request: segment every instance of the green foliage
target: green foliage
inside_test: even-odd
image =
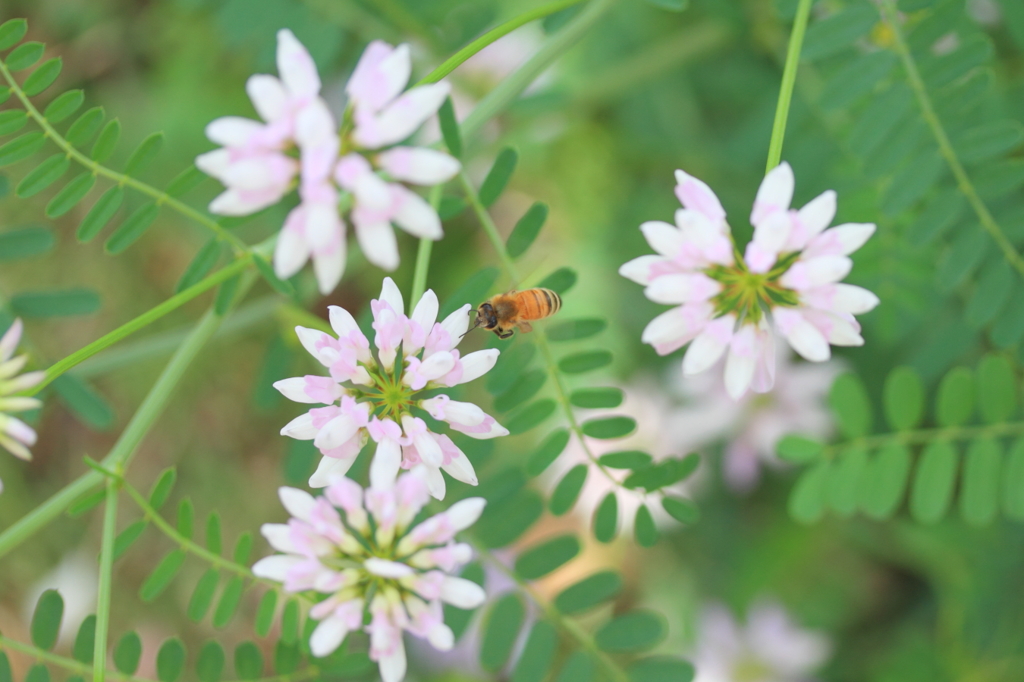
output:
[[[689,682],[694,678],[695,672],[694,667],[685,661],[667,656],[653,656],[635,661],[627,668],[627,673],[631,682]]]
[[[209,640],[203,644],[198,656],[196,664],[196,672],[198,677],[201,682],[218,682],[223,671],[225,659],[224,651],[221,645],[215,641]]]
[[[520,554],[515,563],[515,570],[522,577],[529,580],[534,580],[542,577],[556,570],[577,556],[580,550],[579,540],[574,535],[562,535],[534,546]]]
[[[80,223],[77,233],[78,241],[87,242],[95,238],[111,219],[120,207],[124,197],[124,190],[118,185],[107,190],[96,202]]]
[[[191,539],[193,534],[194,526],[194,506],[189,498],[183,498],[179,504],[177,512],[177,532],[187,539]]]
[[[236,612],[240,602],[244,589],[244,580],[240,577],[234,577],[228,582],[223,591],[215,609],[213,617],[213,625],[217,628],[224,628],[229,624]]]
[[[505,425],[512,436],[524,433],[538,426],[549,418],[556,410],[556,403],[550,399],[542,399],[533,402],[519,409],[510,416]]]
[[[236,673],[240,680],[251,680],[259,678],[262,674],[264,665],[263,658],[259,648],[254,642],[244,642],[235,647],[234,658],[234,664]]]
[[[129,632],[122,636],[115,647],[113,657],[117,670],[126,675],[133,675],[138,667],[142,651],[142,646],[141,641],[137,633],[133,632]]]
[[[90,614],[82,621],[77,632],[72,650],[72,654],[75,660],[85,664],[89,664],[93,663],[96,621],[96,614]]]
[[[8,50],[22,40],[27,31],[27,20],[20,18],[16,18],[7,21],[0,25],[0,51]]]
[[[607,327],[607,321],[600,318],[585,318],[573,320],[566,320],[551,325],[547,330],[547,336],[552,342],[571,341],[583,339],[599,334]]]
[[[611,364],[613,358],[611,352],[604,350],[597,350],[593,351],[585,351],[577,353],[564,357],[560,360],[558,365],[560,370],[567,374],[578,374],[592,371]]]
[[[68,129],[64,136],[66,141],[73,146],[81,148],[89,142],[96,134],[99,131],[105,117],[105,112],[103,107],[93,107],[82,113]]]
[[[30,627],[31,640],[39,649],[49,650],[53,648],[57,641],[64,610],[64,601],[58,591],[50,589],[43,592],[36,604]]]
[[[544,504],[539,494],[531,490],[523,490],[497,503],[489,504],[478,522],[474,527],[474,532],[487,548],[499,548],[510,544],[519,538],[542,515]]]
[[[572,509],[578,498],[589,472],[589,467],[585,464],[577,464],[568,471],[559,481],[551,495],[549,502],[549,510],[556,516],[563,515]]]
[[[483,206],[488,207],[498,199],[505,189],[512,176],[518,161],[518,153],[513,148],[504,148],[496,157],[495,161],[480,187],[479,192],[479,200]]]
[[[67,213],[85,197],[95,184],[95,176],[91,173],[86,171],[79,174],[65,185],[51,200],[48,204],[45,211],[47,217],[52,218],[59,217]]]
[[[513,258],[517,258],[525,253],[537,238],[547,218],[548,208],[546,204],[536,201],[517,222],[506,243],[507,253]]]
[[[594,678],[594,665],[593,660],[586,652],[578,651],[571,654],[562,667],[556,682],[591,682]]]
[[[59,179],[69,169],[70,161],[64,154],[58,153],[48,158],[25,176],[15,189],[15,194],[20,198],[27,198],[33,196],[47,188]]]
[[[632,417],[616,416],[612,417],[595,418],[585,421],[581,426],[583,433],[587,436],[600,439],[613,439],[626,437],[636,430],[636,422]]]
[[[0,146],[0,167],[13,164],[23,160],[31,156],[41,149],[45,142],[45,138],[42,132],[34,131],[22,135]]]
[[[186,660],[186,650],[183,642],[179,638],[175,637],[164,641],[158,652],[156,660],[157,679],[161,682],[175,682],[180,676],[184,669]]]
[[[104,245],[104,249],[108,254],[115,255],[124,251],[140,237],[152,224],[156,220],[161,208],[155,203],[148,203],[141,206],[137,209],[113,232]]]
[[[113,554],[115,560],[122,556],[141,536],[148,524],[143,520],[139,520],[124,528],[115,538]]]
[[[26,78],[22,86],[24,93],[30,97],[40,94],[50,86],[56,80],[60,73],[62,68],[62,58],[55,58],[45,62]]]
[[[90,155],[93,160],[99,163],[106,161],[113,153],[119,140],[121,128],[120,121],[116,118],[107,122],[103,128],[94,144]]]
[[[525,613],[523,604],[519,596],[513,593],[501,597],[491,609],[484,626],[480,655],[480,664],[485,670],[496,671],[503,667],[507,661],[522,625]]]
[[[11,306],[18,315],[27,318],[38,318],[71,316],[91,314],[99,310],[101,302],[98,294],[91,290],[78,288],[65,291],[25,292],[17,294],[11,298]]]
[[[187,608],[187,615],[192,620],[198,622],[204,618],[212,603],[219,581],[219,575],[217,569],[209,568],[204,573],[194,589]]]
[[[277,599],[277,592],[272,590],[268,590],[261,599],[258,608],[254,628],[257,634],[262,637],[266,637],[270,631],[273,622],[276,609]]]
[[[178,572],[184,562],[186,554],[183,550],[175,550],[165,555],[143,584],[139,592],[140,599],[147,602],[155,599],[167,588]]]
[[[84,92],[81,90],[69,90],[54,98],[46,107],[43,113],[44,118],[52,124],[61,122],[70,116],[81,107],[84,102]]]
[[[55,242],[53,233],[50,229],[43,227],[29,227],[25,228],[0,232],[0,262],[18,260],[43,254],[51,250]]]
[[[545,621],[539,621],[532,627],[524,648],[517,662],[511,682],[542,682],[546,677],[553,663],[558,640],[555,628]]]
[[[43,43],[36,41],[31,41],[22,44],[10,52],[4,61],[8,69],[12,71],[20,71],[32,67],[42,56],[46,47]]]
[[[597,508],[593,520],[593,530],[594,536],[599,542],[606,543],[611,542],[614,538],[618,531],[618,502],[615,491],[607,493]]]
[[[600,628],[595,634],[595,642],[600,649],[610,652],[621,653],[628,652],[632,653],[650,650],[667,635],[667,624],[661,615],[651,611],[638,610],[619,615]]]
[[[643,547],[651,547],[658,543],[659,534],[650,510],[646,505],[640,505],[637,510],[634,520],[634,535],[638,544]]]
[[[444,141],[447,148],[450,154],[458,159],[462,154],[462,144],[459,125],[456,120],[451,98],[446,98],[438,112],[438,118]]]
[[[125,165],[124,174],[128,176],[134,176],[143,170],[155,159],[163,144],[164,136],[162,132],[155,132],[146,137],[133,152]]]
[[[665,511],[676,520],[686,525],[690,525],[697,522],[699,515],[699,510],[693,503],[688,500],[667,496],[663,496],[662,501],[662,505]]]
[[[574,286],[577,280],[577,274],[572,268],[564,267],[556,270],[540,281],[536,286],[550,289],[561,295],[565,294],[569,290]]]
[[[634,470],[646,468],[653,463],[653,459],[651,455],[645,452],[639,451],[619,451],[601,455],[598,460],[600,465],[608,468],[617,469],[629,469]]]
[[[177,474],[175,467],[169,467],[163,471],[154,483],[149,494],[148,500],[149,504],[154,510],[158,510],[165,504],[171,493],[176,482]]]
[[[564,450],[570,440],[570,432],[563,428],[552,432],[531,454],[526,466],[526,473],[531,476],[537,476],[544,472]]]

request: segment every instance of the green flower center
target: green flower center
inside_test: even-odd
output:
[[[797,293],[783,286],[779,281],[782,276],[797,259],[799,253],[790,253],[780,258],[773,269],[767,273],[755,273],[748,270],[745,261],[737,254],[735,265],[725,266],[713,266],[704,273],[722,285],[722,291],[711,299],[715,309],[716,317],[733,312],[741,322],[759,323],[766,310],[779,306],[795,307],[799,304]]]

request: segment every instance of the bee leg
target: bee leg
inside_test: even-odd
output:
[[[507,339],[513,335],[513,330],[511,329],[506,330],[496,329],[495,332],[500,339]]]
[[[532,325],[528,322],[522,321],[518,323],[518,327],[521,332],[525,333],[529,332],[533,330]]]

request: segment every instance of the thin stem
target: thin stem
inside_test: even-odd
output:
[[[516,17],[492,29],[467,45],[450,57],[417,83],[417,85],[438,82],[474,55],[496,41],[520,27],[535,20],[540,19],[578,4],[585,0],[557,0]]]
[[[63,668],[84,677],[93,671],[93,667],[73,659],[67,658],[25,643],[0,635],[0,650],[15,651],[30,656],[34,659]],[[105,672],[108,677],[126,682],[156,682],[148,679],[127,675],[115,670],[109,670]]]
[[[116,531],[118,493],[119,481],[110,478],[106,485],[106,494],[98,580],[96,624],[93,652],[93,682],[103,682],[106,670],[107,650],[107,639],[109,628],[110,607],[114,546]]]
[[[779,96],[769,147],[766,173],[780,164],[789,110],[794,88],[801,50],[812,4],[812,0],[800,0],[797,9],[793,29],[790,37]]]
[[[880,5],[882,17],[892,31],[895,49],[900,58],[906,74],[908,82],[914,92],[920,110],[935,139],[940,151],[956,180],[958,188],[971,205],[982,226],[997,244],[1007,261],[1024,277],[1024,260],[995,220],[970,179],[959,158],[935,110],[918,68],[900,27],[897,10],[893,0],[881,0]]]
[[[856,447],[867,449],[874,449],[894,443],[908,445],[938,442],[969,440],[983,437],[996,438],[1024,434],[1024,421],[974,426],[959,426],[912,430],[872,436],[865,436],[826,446],[822,452],[824,456],[833,456],[846,449]]]
[[[629,675],[607,654],[599,649],[591,636],[576,622],[561,612],[528,582],[522,578],[497,558],[489,550],[473,540],[469,540],[476,554],[489,562],[518,584],[523,592],[527,594],[542,611],[547,619],[551,621],[592,655],[601,665],[613,682],[630,682]]]
[[[513,101],[544,71],[565,52],[581,39],[596,21],[614,6],[616,0],[591,0],[580,13],[567,25],[556,33],[524,64],[485,96],[461,124],[461,132],[464,139],[474,135],[485,122],[504,109]]]
[[[433,239],[421,238],[418,247],[412,286],[412,292],[409,305],[414,307],[425,291],[433,243]],[[436,213],[440,203],[444,185],[436,185],[431,190],[429,201]]]
[[[5,64],[0,63],[0,72],[29,115],[52,141],[71,158],[95,174],[113,180],[122,186],[131,187],[137,191],[154,199],[158,205],[165,205],[196,222],[211,231],[220,239],[232,245],[236,252],[245,253],[249,247],[237,237],[229,232],[214,220],[163,191],[136,179],[103,166],[81,152],[60,135],[32,103],[18,84]]]
[[[245,270],[251,264],[252,254],[245,254],[227,266],[137,317],[50,366],[42,382],[25,393],[25,395],[34,395],[51,382],[78,364],[157,320],[207,291]]]

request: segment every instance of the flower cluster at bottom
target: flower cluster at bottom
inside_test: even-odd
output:
[[[36,443],[37,434],[30,426],[10,413],[23,412],[41,407],[42,402],[35,398],[16,395],[20,392],[35,386],[43,380],[46,372],[40,371],[27,372],[19,375],[28,360],[28,355],[13,356],[22,335],[23,327],[21,320],[17,318],[0,339],[0,446],[26,462],[32,458],[29,448]]]
[[[260,531],[274,548],[284,553],[263,558],[253,566],[254,575],[282,582],[286,592],[314,591],[328,596],[310,609],[311,618],[320,621],[310,637],[312,655],[322,658],[336,650],[350,632],[365,629],[370,635],[370,658],[378,662],[383,682],[397,682],[405,676],[406,661],[402,630],[427,639],[438,650],[448,650],[454,645],[453,631],[443,622],[442,601],[464,609],[479,607],[486,597],[481,586],[450,574],[471,559],[470,545],[454,542],[454,535],[474,524],[486,504],[482,498],[467,498],[414,526],[412,522],[430,498],[423,467],[419,466],[399,477],[392,485],[363,488],[349,478],[337,478],[317,499],[302,490],[280,487],[280,499],[292,517],[287,524],[265,524]]]

